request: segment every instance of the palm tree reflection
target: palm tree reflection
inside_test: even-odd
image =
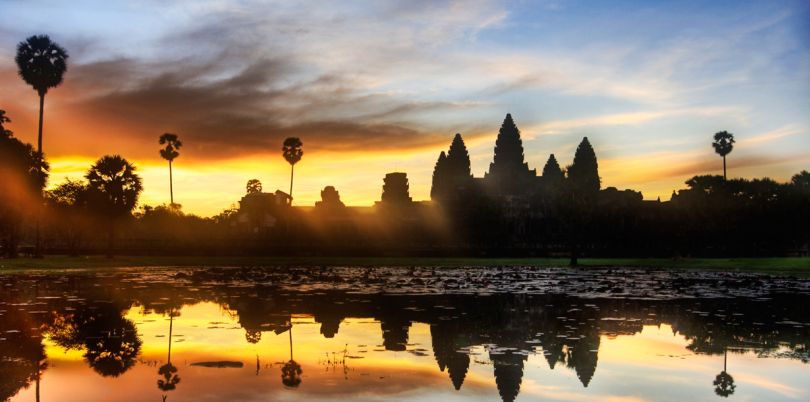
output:
[[[282,384],[287,387],[294,388],[300,385],[301,381],[302,369],[301,365],[294,361],[293,356],[292,329],[292,322],[289,329],[290,351],[290,359],[282,368],[281,372]]]
[[[713,383],[715,387],[715,392],[718,396],[726,398],[734,393],[736,386],[733,377],[726,372],[727,364],[727,348],[724,351],[724,368],[722,372],[717,375]]]
[[[163,377],[157,380],[157,385],[160,390],[167,392],[175,389],[177,384],[180,382],[180,378],[177,374],[178,370],[171,362],[171,350],[173,326],[173,317],[177,314],[171,309],[169,313],[170,321],[168,351],[167,363],[159,367],[158,374]],[[165,402],[168,395],[163,394],[163,401]]]

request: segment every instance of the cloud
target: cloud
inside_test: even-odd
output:
[[[556,133],[584,127],[609,126],[634,125],[645,123],[653,120],[672,117],[683,116],[704,116],[733,115],[739,111],[739,108],[729,107],[710,107],[706,108],[687,108],[636,112],[611,114],[565,120],[552,121],[529,127],[529,131],[540,131],[546,134],[552,134]]]
[[[784,138],[808,132],[795,124],[791,124],[751,137],[743,138],[737,140],[737,145],[759,145],[772,142]]]
[[[428,117],[486,106],[480,101],[435,98],[386,86],[393,81],[434,68],[427,62],[448,43],[472,36],[506,18],[492,3],[483,0],[474,6],[448,1],[405,6],[384,4],[313,7],[302,13],[300,7],[275,5],[272,13],[256,13],[257,3],[239,1],[226,6],[212,2],[195,5],[175,29],[161,29],[157,40],[146,39],[146,46],[138,54],[127,48],[114,52],[106,39],[99,37],[92,47],[83,39],[69,38],[68,42],[85,43],[74,50],[65,85],[49,94],[48,141],[59,142],[49,149],[58,152],[97,154],[125,146],[130,156],[156,158],[152,139],[163,132],[177,132],[197,158],[221,159],[275,151],[285,136],[301,136],[309,151],[368,151],[407,150],[446,145],[448,133],[473,125],[440,122]],[[169,6],[165,13],[175,15],[179,10]],[[97,49],[112,50],[107,55]]]
[[[606,185],[641,186],[642,180],[682,182],[678,177],[720,167],[703,135],[723,128],[739,134],[737,144],[758,146],[735,148],[734,163],[762,164],[763,169],[749,169],[750,174],[779,175],[789,167],[772,163],[780,149],[806,156],[808,144],[799,128],[809,127],[801,106],[806,98],[806,42],[796,34],[796,6],[754,4],[732,10],[723,5],[703,7],[699,14],[689,7],[659,5],[643,8],[590,5],[584,14],[573,2],[560,9],[554,1],[528,5],[490,1],[345,2],[316,4],[304,1],[223,0],[117,3],[88,0],[79,4],[34,1],[10,3],[0,17],[0,85],[4,90],[4,107],[14,120],[13,131],[27,141],[36,141],[37,104],[36,93],[18,79],[13,61],[14,44],[30,33],[47,32],[72,53],[65,84],[47,94],[44,145],[50,159],[82,157],[92,160],[105,153],[120,152],[141,166],[162,163],[156,151],[158,134],[175,131],[184,140],[183,163],[188,169],[219,168],[236,160],[250,160],[249,175],[270,171],[286,177],[277,149],[285,136],[301,136],[308,156],[313,175],[323,182],[324,170],[335,174],[327,180],[351,193],[361,182],[375,182],[356,196],[368,201],[378,197],[378,178],[391,169],[408,170],[415,194],[427,194],[436,153],[448,146],[453,133],[461,132],[470,148],[474,172],[481,175],[490,163],[494,138],[503,115],[512,111],[524,136],[525,154],[533,167],[541,168],[549,151],[569,162],[580,137],[588,135],[605,159]],[[315,181],[297,199],[316,199],[321,185]],[[675,155],[699,144],[706,147],[700,155]],[[243,180],[236,166],[221,185]],[[627,172],[609,171],[609,160],[628,167]],[[340,169],[329,169],[328,163],[339,163]],[[278,173],[266,164],[279,163]],[[745,154],[751,148],[763,156]],[[744,133],[762,133],[745,139]]]
[[[446,134],[438,135],[414,125],[395,121],[425,110],[434,112],[446,109],[476,107],[472,104],[448,102],[417,102],[398,99],[382,94],[359,95],[352,90],[352,81],[346,77],[321,76],[313,80],[286,85],[281,84],[289,67],[285,60],[261,60],[232,75],[210,80],[211,66],[179,62],[170,68],[155,75],[140,79],[127,72],[147,67],[120,66],[122,61],[96,63],[76,67],[74,80],[70,86],[68,114],[87,116],[125,129],[124,133],[141,138],[145,135],[156,136],[165,130],[180,133],[187,144],[193,145],[200,157],[223,158],[275,150],[286,136],[302,136],[310,149],[339,151],[364,149],[371,150],[406,149],[446,142]],[[103,77],[97,82],[90,77]],[[73,97],[86,92],[90,95]]]

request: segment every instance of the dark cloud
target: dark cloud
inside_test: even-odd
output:
[[[123,127],[117,135],[150,138],[166,131],[178,132],[199,157],[224,158],[275,150],[286,136],[300,136],[310,150],[363,151],[406,149],[445,143],[447,134],[435,135],[433,131],[407,121],[409,114],[451,108],[470,107],[449,102],[411,102],[380,94],[355,93],[353,79],[330,75],[289,83],[296,69],[292,61],[281,59],[261,59],[234,71],[218,58],[212,61],[202,62],[187,59],[164,64],[153,64],[127,59],[108,60],[73,67],[65,92],[70,94],[70,114],[89,116],[112,127]]]
[[[810,154],[800,154],[787,157],[783,156],[769,155],[747,155],[735,157],[731,153],[728,160],[730,169],[737,169],[773,165],[783,163],[787,160],[803,160],[810,159]],[[680,166],[668,170],[661,176],[670,177],[686,176],[691,177],[697,175],[709,174],[707,172],[715,172],[722,169],[722,160],[718,157]]]

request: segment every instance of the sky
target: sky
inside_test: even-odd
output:
[[[71,54],[64,83],[45,97],[44,151],[52,166],[49,187],[80,176],[103,154],[120,154],[135,164],[145,183],[141,204],[169,203],[168,163],[159,156],[158,137],[165,132],[177,133],[185,144],[173,165],[175,199],[188,212],[211,216],[239,201],[249,179],[260,179],[266,191],[289,190],[290,168],[279,152],[285,137],[301,137],[305,156],[295,167],[295,205],[313,205],[324,186],[334,185],[347,205],[370,205],[379,200],[384,174],[395,171],[407,172],[413,199],[428,200],[432,171],[439,152],[448,148],[454,134],[461,133],[469,149],[474,177],[483,176],[492,160],[495,137],[506,112],[512,114],[522,134],[526,161],[539,172],[552,152],[563,167],[571,163],[576,146],[586,135],[596,150],[603,187],[639,190],[646,199],[666,199],[688,179],[697,174],[722,174],[722,160],[710,147],[713,133],[727,129],[738,141],[728,159],[729,177],[769,177],[783,182],[810,165],[810,7],[807,1],[514,1],[343,1],[339,2],[186,0],[175,1],[1,0],[0,5],[0,106],[13,121],[7,127],[25,141],[36,143],[38,103],[36,92],[19,79],[14,59],[16,44],[32,34],[48,34]]]

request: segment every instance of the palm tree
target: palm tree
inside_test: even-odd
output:
[[[108,155],[99,159],[90,169],[85,176],[88,181],[88,187],[93,193],[91,199],[96,211],[104,215],[109,225],[108,230],[108,257],[112,257],[114,236],[114,224],[116,220],[131,213],[137,203],[139,195],[142,190],[142,180],[135,172],[136,168],[125,159],[118,155]]]
[[[714,148],[716,153],[723,157],[723,161],[724,181],[727,177],[726,172],[726,157],[732,150],[735,142],[733,134],[729,133],[726,131],[722,131],[714,134],[714,140],[712,144]]]
[[[175,314],[172,308],[169,312],[170,321],[169,336],[168,353],[167,364],[161,366],[158,371],[158,374],[164,378],[158,380],[157,385],[160,390],[167,392],[175,389],[177,384],[180,382],[180,378],[177,374],[178,370],[171,362],[171,348],[172,340],[173,318]],[[167,395],[163,395],[163,401],[166,401]]]
[[[726,372],[727,366],[727,349],[724,349],[724,368],[722,372],[717,375],[713,383],[715,387],[715,393],[719,396],[726,398],[735,392],[736,385],[734,384],[734,380],[732,376]]]
[[[172,206],[174,206],[173,195],[172,161],[179,156],[178,148],[182,147],[182,143],[176,134],[164,133],[159,138],[159,145],[165,145],[165,148],[161,149],[160,152],[161,157],[169,162],[170,180],[170,201]]]
[[[303,155],[302,145],[303,145],[299,138],[295,137],[290,137],[284,140],[282,151],[284,159],[291,165],[290,194],[290,204],[292,201],[293,177],[295,164],[300,161]]]
[[[289,332],[290,352],[290,359],[282,368],[282,384],[288,387],[293,388],[299,386],[301,382],[302,367],[293,358],[292,328],[292,324],[290,324]]]
[[[40,98],[39,109],[38,152],[42,153],[44,98],[49,89],[56,87],[62,83],[63,76],[67,69],[66,61],[68,57],[66,50],[54,42],[46,35],[34,35],[19,43],[15,60],[18,66],[20,77],[28,84],[36,90]]]

